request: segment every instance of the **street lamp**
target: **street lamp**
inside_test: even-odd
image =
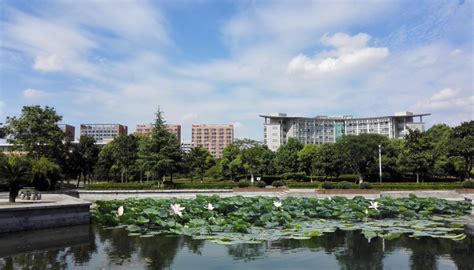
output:
[[[379,149],[379,180],[381,184],[382,182],[382,166],[381,151],[381,145],[378,145]]]

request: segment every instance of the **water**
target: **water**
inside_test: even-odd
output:
[[[389,241],[376,238],[369,243],[360,233],[339,231],[309,240],[284,240],[268,242],[261,244],[244,244],[225,246],[202,240],[194,240],[188,237],[174,236],[158,236],[150,238],[129,237],[126,231],[121,229],[107,230],[95,225],[85,225],[64,228],[18,233],[0,236],[0,269],[7,269],[269,269],[273,270],[282,269],[453,269],[474,269],[474,237],[470,236],[461,242],[449,240],[428,238],[416,239],[405,237]]]

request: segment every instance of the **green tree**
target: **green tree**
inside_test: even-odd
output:
[[[337,141],[338,150],[342,155],[345,163],[358,177],[360,183],[369,175],[375,173],[369,169],[372,168],[376,168],[378,161],[378,153],[379,145],[385,145],[388,139],[385,136],[377,134],[362,134],[358,135],[350,135],[344,136]]]
[[[433,170],[434,175],[441,176],[446,176],[454,173],[453,168],[453,161],[448,158],[449,139],[452,133],[452,129],[445,124],[438,124],[433,126],[426,131],[427,140],[431,142],[433,146],[433,157],[434,161]]]
[[[452,129],[451,135],[449,139],[448,154],[451,158],[456,156],[462,158],[464,161],[464,169],[461,175],[461,179],[464,179],[466,177],[470,177],[470,173],[473,167],[474,151],[474,121],[470,121],[468,122],[464,122],[457,126]]]
[[[263,146],[258,145],[254,145],[250,147],[243,150],[240,154],[240,159],[244,168],[250,176],[252,184],[254,181],[254,175],[257,173],[262,173],[263,161],[263,155],[265,150]]]
[[[234,181],[236,176],[240,173],[239,172],[243,170],[239,155],[241,151],[240,150],[238,146],[234,143],[227,146],[223,149],[223,153],[221,158],[222,172],[224,177],[230,176],[230,180]],[[236,160],[239,156],[239,161],[237,162]]]
[[[133,135],[121,135],[116,138],[111,142],[112,156],[114,163],[118,165],[121,170],[121,182],[129,182],[129,171],[130,167],[134,164],[137,158],[138,150],[138,143],[136,137]]]
[[[298,157],[298,152],[303,149],[303,145],[300,141],[295,138],[288,138],[288,142],[284,145],[280,146],[276,153],[275,162],[276,168],[279,173],[297,172],[299,168]]]
[[[433,147],[426,134],[417,130],[409,130],[409,133],[405,137],[405,143],[403,149],[400,154],[399,165],[406,170],[414,173],[416,177],[416,182],[419,183],[420,178],[420,174],[425,174],[432,168],[433,162]]]
[[[315,165],[318,171],[320,171],[325,177],[330,176],[338,177],[342,172],[344,168],[344,161],[343,157],[336,144],[329,143],[325,143],[320,146],[319,153],[319,157],[316,161]]]
[[[43,156],[56,161],[62,157],[63,144],[62,142],[65,137],[65,135],[58,126],[58,124],[62,119],[53,108],[47,106],[44,108],[38,106],[24,106],[20,117],[7,117],[6,124],[7,127],[8,141],[13,143],[15,149],[18,149],[27,152],[29,156],[39,159],[42,155]]]
[[[31,174],[30,176],[31,166],[29,161],[26,157],[8,156],[9,157],[2,156],[0,160],[0,182],[8,183],[9,187],[9,201],[14,203],[17,195],[22,185],[31,182]]]
[[[95,143],[95,139],[93,137],[85,135],[87,136],[81,136],[77,145],[73,148],[73,152],[72,154],[77,163],[79,173],[77,180],[77,186],[78,188],[82,176],[85,185],[87,178],[90,182],[93,172],[94,172],[94,168],[98,160],[99,148]]]
[[[314,144],[306,144],[303,149],[298,152],[298,160],[302,169],[303,169],[308,176],[310,176],[310,181],[313,182],[313,177],[316,173],[318,168],[318,162],[320,159],[320,150],[318,146]]]
[[[114,144],[110,143],[105,145],[100,149],[100,151],[98,155],[98,161],[96,167],[96,173],[99,177],[101,179],[105,179],[106,181],[110,181],[110,174],[112,167],[113,166],[115,162],[114,157]]]
[[[191,159],[191,168],[195,175],[197,175],[200,179],[202,181],[207,170],[211,168],[215,163],[215,159],[213,157],[208,151],[208,150],[202,147],[194,147],[196,148],[192,148],[190,153]]]
[[[39,159],[35,159],[31,161],[31,167],[32,181],[35,188],[39,190],[54,190],[58,181],[61,177],[60,175],[61,169],[59,165],[55,163],[44,157],[40,157]]]
[[[138,162],[139,166],[147,168],[147,170],[153,172],[153,177],[164,178],[167,173],[170,174],[172,181],[172,176],[174,172],[179,170],[179,164],[181,164],[182,154],[180,147],[180,143],[175,136],[166,129],[165,122],[162,116],[162,113],[159,109],[156,114],[156,117],[153,129],[150,137],[144,138],[140,142],[138,154]]]

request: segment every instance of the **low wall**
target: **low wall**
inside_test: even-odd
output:
[[[5,202],[1,202],[0,207],[0,233],[41,229],[75,225],[90,223],[90,207],[91,203],[65,195],[56,195],[44,194],[42,201],[18,201],[17,203],[11,204]]]

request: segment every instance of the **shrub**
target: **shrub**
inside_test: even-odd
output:
[[[106,182],[108,183],[94,183],[85,185],[84,189],[89,190],[149,190],[156,189],[158,188],[156,184],[154,183],[138,183],[134,182],[128,183],[110,183]]]
[[[265,188],[266,187],[266,183],[263,181],[257,181],[256,186],[260,188]]]
[[[361,182],[363,183],[359,184],[359,188],[362,189],[370,189],[372,188],[372,184],[368,182]]]
[[[321,187],[321,182],[313,181],[315,182],[300,182],[290,181],[286,181],[285,184],[288,188],[312,188],[312,189]]]
[[[467,188],[474,188],[474,180],[470,179],[469,180],[465,180],[462,184],[462,187]]]
[[[334,183],[332,182],[327,181],[323,182],[321,186],[323,187],[321,188],[328,189],[333,189],[334,187]]]
[[[273,181],[280,180],[283,178],[279,175],[264,175],[261,180],[268,184],[271,184]]]
[[[276,187],[280,187],[284,186],[284,183],[282,181],[276,180],[278,181],[273,181],[272,184],[272,186]]]
[[[282,178],[286,180],[290,180],[303,181],[307,179],[306,173],[304,172],[291,172],[287,173],[284,173],[282,176]]]
[[[355,186],[351,183],[347,181],[341,181],[343,182],[339,182],[337,186],[338,188],[343,189],[350,189],[354,187]]]
[[[250,182],[246,180],[243,179],[239,181],[237,185],[240,188],[245,188],[250,186]]]

